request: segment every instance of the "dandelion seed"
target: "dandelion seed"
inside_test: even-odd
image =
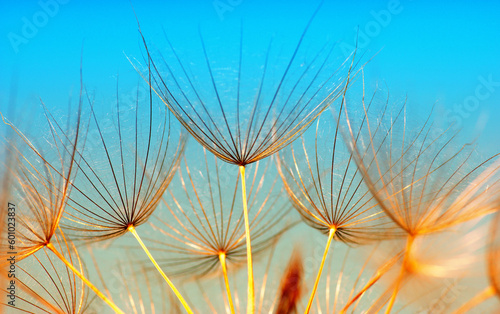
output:
[[[2,116],[4,123],[10,126],[19,137],[21,145],[9,145],[10,149],[16,160],[17,169],[10,169],[16,179],[17,193],[22,197],[24,204],[16,214],[16,260],[19,261],[31,256],[42,249],[49,249],[90,288],[117,313],[123,313],[114,303],[100,292],[58,249],[53,242],[53,238],[60,226],[60,222],[68,201],[71,190],[71,183],[76,175],[77,148],[83,140],[84,132],[81,128],[81,92],[74,137],[71,137],[68,130],[64,131],[42,103],[49,128],[50,145],[55,156],[48,154],[40,145],[36,145],[17,128],[9,122]],[[2,258],[11,251],[2,244]],[[68,121],[68,127],[72,124]]]
[[[177,136],[170,120],[170,116],[163,106],[156,108],[149,94],[149,105],[143,109],[137,97],[131,119],[127,120],[124,116],[126,112],[121,111],[117,87],[117,102],[116,129],[104,129],[96,114],[93,101],[87,93],[87,99],[91,108],[92,122],[88,121],[90,132],[95,135],[96,143],[91,143],[79,150],[77,164],[79,176],[72,184],[73,193],[68,202],[68,209],[65,215],[66,221],[63,226],[76,237],[92,241],[96,241],[116,238],[129,232],[134,236],[158,271],[177,296],[188,313],[192,312],[184,299],[168,277],[158,265],[135,229],[145,223],[155,210],[177,169],[185,146],[185,137],[183,131]]]
[[[402,233],[397,230],[396,226],[385,214],[379,206],[363,181],[363,177],[357,166],[352,154],[348,150],[341,138],[340,121],[342,116],[344,104],[343,100],[335,117],[328,112],[324,113],[317,123],[313,142],[311,134],[305,133],[302,137],[302,147],[296,148],[292,144],[279,154],[277,165],[290,200],[307,224],[323,233],[328,235],[327,243],[306,312],[311,308],[316,290],[321,276],[323,265],[333,239],[350,244],[361,244],[398,236]],[[359,139],[359,133],[354,136]],[[367,164],[372,165],[368,160]]]
[[[424,123],[413,130],[407,124],[405,106],[391,118],[385,113],[389,103],[389,94],[384,102],[382,110],[385,115],[373,125],[369,110],[370,105],[377,102],[377,91],[369,99],[365,99],[365,88],[363,80],[363,96],[361,102],[363,109],[363,140],[357,140],[357,129],[354,118],[349,116],[346,108],[350,136],[352,140],[350,147],[360,170],[368,187],[382,209],[407,235],[407,242],[400,275],[395,283],[394,291],[385,310],[390,313],[406,271],[415,239],[423,235],[437,233],[460,224],[496,211],[498,207],[494,191],[500,187],[500,162],[496,155],[472,167],[472,153],[470,144],[463,145],[457,144],[459,134],[450,134],[450,129],[440,131],[431,120],[430,114]],[[367,164],[366,160],[372,160],[374,165]]]
[[[207,156],[207,152],[203,148],[204,166],[200,169],[192,169],[187,160],[184,160],[184,166],[179,169],[177,179],[164,197],[164,204],[170,214],[169,219],[165,221],[158,217],[159,223],[152,226],[164,235],[164,239],[152,238],[149,242],[158,244],[156,250],[164,252],[168,257],[158,259],[159,263],[171,270],[173,274],[194,276],[199,275],[205,276],[214,271],[220,264],[223,274],[230,313],[235,313],[228,275],[228,265],[238,267],[246,258],[244,221],[243,213],[237,210],[237,195],[239,178],[235,177],[235,188],[232,192],[226,188],[232,177],[228,175],[228,164],[221,164],[216,157]],[[250,173],[249,198],[248,208],[250,217],[250,229],[254,235],[254,255],[263,251],[294,224],[285,225],[288,205],[279,202],[280,191],[276,188],[277,176],[268,185],[264,184],[270,175],[269,162],[262,166],[257,162]],[[196,156],[202,154],[192,153]]]
[[[143,36],[146,51],[148,67],[154,78],[151,86],[169,109],[189,132],[200,144],[219,158],[227,162],[238,166],[242,182],[242,199],[245,218],[248,274],[248,312],[255,312],[254,300],[252,252],[248,216],[245,174],[245,166],[272,155],[286,146],[303,133],[314,119],[320,115],[341,93],[355,64],[353,60],[345,76],[339,70],[346,67],[345,62],[337,68],[332,68],[329,62],[332,49],[321,49],[309,64],[302,66],[298,56],[306,33],[319,9],[318,7],[306,26],[279,80],[275,82],[269,81],[269,48],[265,59],[260,81],[254,88],[246,88],[247,82],[252,82],[249,75],[245,75],[243,40],[240,35],[238,66],[235,79],[236,87],[229,89],[235,94],[226,92],[222,83],[218,81],[206,46],[200,31],[201,47],[206,64],[208,88],[201,87],[187,69],[187,67],[169,41],[169,46],[175,62],[168,62],[161,56],[167,74],[162,74],[159,68],[160,64],[153,61]],[[296,71],[300,74],[296,76],[291,74]],[[202,90],[211,95],[203,95]]]

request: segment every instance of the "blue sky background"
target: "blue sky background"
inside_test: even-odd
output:
[[[475,136],[482,130],[481,141],[487,141],[486,149],[500,146],[500,140],[488,135],[499,133],[495,122],[500,116],[500,78],[499,3],[495,1],[484,1],[473,3],[466,1],[401,1],[356,1],[347,4],[334,1],[326,1],[309,30],[308,39],[313,43],[338,42],[338,57],[344,57],[341,48],[354,46],[357,30],[359,26],[359,45],[368,57],[380,51],[367,67],[366,73],[368,82],[386,84],[395,100],[400,101],[407,95],[410,107],[425,114],[436,100],[440,106],[441,116],[448,121],[459,120],[462,127]],[[17,106],[38,106],[38,97],[42,98],[49,106],[67,106],[68,94],[78,92],[80,59],[83,44],[84,82],[95,94],[113,99],[116,87],[116,74],[120,75],[120,88],[125,90],[141,81],[125,56],[141,59],[142,47],[130,1],[84,1],[80,0],[42,1],[0,1],[0,107],[6,108],[13,82],[17,87]],[[241,22],[247,43],[255,44],[256,51],[264,50],[270,38],[274,38],[274,47],[290,52],[316,6],[316,2],[282,1],[219,0],[189,1],[164,1],[132,2],[149,43],[161,50],[165,45],[162,26],[176,47],[187,50],[199,48],[198,26],[209,43],[230,43],[224,38],[237,38]]]

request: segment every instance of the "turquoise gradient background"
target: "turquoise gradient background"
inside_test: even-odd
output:
[[[95,1],[73,0],[12,1],[0,0],[0,111],[29,124],[32,112],[40,112],[40,98],[50,109],[66,113],[70,96],[75,104],[80,86],[80,61],[83,57],[83,74],[85,86],[97,97],[96,106],[113,104],[116,100],[116,81],[119,76],[120,94],[129,95],[141,80],[127,57],[142,63],[144,50],[134,13],[134,9],[152,51],[166,51],[163,28],[176,48],[187,53],[182,59],[189,60],[189,56],[199,54],[200,42],[198,32],[199,27],[212,51],[220,51],[219,57],[232,54],[223,47],[238,45],[240,28],[242,24],[247,50],[265,51],[270,38],[274,40],[273,49],[282,50],[285,57],[290,55],[300,35],[319,2],[299,1],[230,0],[144,1]],[[464,138],[470,140],[477,139],[479,155],[483,158],[500,152],[500,35],[500,1],[484,1],[473,3],[466,1],[355,1],[348,3],[326,0],[307,33],[307,42],[314,43],[312,51],[326,42],[337,43],[337,59],[345,59],[344,51],[354,48],[357,35],[360,51],[365,53],[365,60],[374,56],[365,69],[366,79],[370,86],[380,85],[390,92],[395,103],[400,105],[408,96],[408,109],[419,118],[425,117],[436,103],[436,116],[444,126],[454,121],[464,130]],[[32,25],[31,33],[27,32],[27,25]]]
[[[198,26],[209,43],[231,43],[223,40],[227,34],[238,34],[241,22],[245,36],[254,42],[258,51],[264,50],[269,40],[274,37],[274,46],[290,52],[317,4],[304,1],[252,1],[248,0],[166,1],[108,1],[104,2],[75,0],[57,1],[41,1],[1,1],[0,6],[0,106],[5,113],[14,86],[17,90],[16,107],[38,106],[40,97],[48,106],[67,106],[69,94],[76,95],[79,87],[79,71],[82,46],[84,78],[86,86],[97,94],[112,99],[115,93],[117,74],[122,88],[135,85],[140,79],[125,56],[142,60],[142,46],[131,3],[140,21],[144,34],[154,50],[165,48],[162,26],[176,47],[189,50],[199,48]],[[498,133],[497,121],[500,116],[500,42],[498,38],[500,27],[498,16],[500,5],[497,1],[482,1],[475,4],[465,1],[356,1],[349,4],[326,0],[306,36],[313,42],[338,42],[337,56],[344,57],[341,47],[353,48],[359,26],[359,45],[368,57],[376,55],[367,67],[366,76],[371,84],[387,85],[396,102],[401,101],[407,96],[410,107],[425,116],[433,104],[437,101],[439,116],[449,122],[456,120],[474,138],[481,133],[480,141],[488,154],[499,150],[500,138],[491,135]],[[35,22],[35,31],[26,32],[27,21]],[[495,82],[485,89],[482,78]],[[18,36],[24,37],[26,41],[18,42]],[[481,97],[476,95],[479,88]]]

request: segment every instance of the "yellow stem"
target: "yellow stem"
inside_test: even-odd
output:
[[[405,254],[402,265],[400,274],[399,275],[392,295],[386,310],[384,314],[389,314],[391,311],[397,296],[404,275],[406,271],[406,267],[408,262],[408,258],[410,257],[412,245],[414,240],[414,236],[410,235],[409,234],[407,241],[406,249]]]
[[[319,282],[326,258],[334,235],[335,235],[336,229],[335,227],[334,227],[330,229],[328,238],[327,242],[322,259],[315,282],[311,295],[308,302],[307,307],[305,311],[306,314],[310,311],[314,298]]]
[[[247,251],[247,256],[248,278],[248,291],[247,310],[247,314],[255,314],[255,296],[254,291],[253,270],[252,255],[251,246],[250,231],[248,214],[247,205],[246,188],[245,175],[245,166],[239,166],[241,176],[242,186],[242,199],[244,212],[245,226],[245,231]]]
[[[219,259],[222,267],[224,278],[227,294],[229,304],[231,313],[234,314],[235,312],[231,294],[228,277],[227,272],[226,257],[225,253],[220,253],[219,255]]]
[[[340,312],[340,314],[345,314],[351,305],[352,305],[362,297],[366,291],[368,291],[374,284],[393,267],[396,262],[400,260],[401,256],[398,256],[402,254],[397,254],[381,267],[378,269],[376,273],[362,289],[349,301],[348,302]]]
[[[179,300],[185,309],[187,313],[192,314],[193,314],[193,312],[188,305],[180,293],[173,284],[157,263],[145,245],[142,241],[135,229],[131,224],[128,228],[128,231],[132,233],[150,259],[153,264],[161,275],[172,290]]]
[[[57,250],[52,243],[49,243],[45,246],[51,251],[69,268],[91,289],[105,302],[117,313],[124,314],[124,312],[120,309],[109,299],[101,292],[87,279],[59,252]]]
[[[461,314],[465,313],[469,311],[474,307],[480,304],[491,297],[495,295],[496,292],[495,289],[491,286],[482,291],[467,302],[458,309],[455,313],[456,314]]]
[[[375,277],[370,280],[361,290],[358,294],[348,302],[340,312],[340,314],[342,314],[346,313],[348,308],[355,302],[369,289],[379,280],[382,275],[382,273],[377,273]]]

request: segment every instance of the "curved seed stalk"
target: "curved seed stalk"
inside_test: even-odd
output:
[[[247,259],[248,281],[248,294],[247,313],[255,313],[255,299],[254,284],[253,271],[252,254],[250,234],[250,228],[248,215],[247,202],[246,189],[245,170],[245,166],[239,166],[242,185],[242,199],[244,216],[245,224],[245,234],[247,253]]]
[[[129,226],[128,231],[134,236],[141,246],[146,254],[149,258],[155,267],[167,283],[179,300],[183,306],[187,313],[192,314],[193,312],[178,290],[176,288],[168,277],[163,271],[149,251],[143,242],[133,226]]]
[[[55,233],[51,243],[44,249],[40,250],[38,254],[33,254],[16,264],[15,281],[17,287],[14,304],[16,310],[30,313],[34,312],[39,313],[77,314],[84,313],[90,308],[94,300],[89,298],[89,293],[86,283],[93,287],[84,276],[84,267],[79,255],[72,243],[68,242],[61,233]],[[50,250],[57,252],[55,260]],[[1,292],[10,293],[3,288]],[[3,304],[8,307],[12,304]],[[115,306],[111,301],[111,306]]]
[[[227,272],[226,257],[225,253],[219,253],[219,258],[223,272],[225,287],[226,287],[226,291],[231,314],[235,313],[234,305],[232,299],[231,293],[228,276]]]
[[[317,275],[308,303],[306,308],[305,313],[309,313],[310,310],[312,305],[317,288],[320,280],[324,264],[330,247],[330,245],[335,234],[336,230],[335,228],[332,228],[329,233],[328,239],[319,269]]]
[[[52,243],[48,243],[46,247],[51,251],[76,275],[91,289],[105,302],[112,308],[115,313],[124,314],[124,312],[120,310],[117,306],[94,286],[89,280],[84,277],[84,275],[80,272],[56,249]]]

